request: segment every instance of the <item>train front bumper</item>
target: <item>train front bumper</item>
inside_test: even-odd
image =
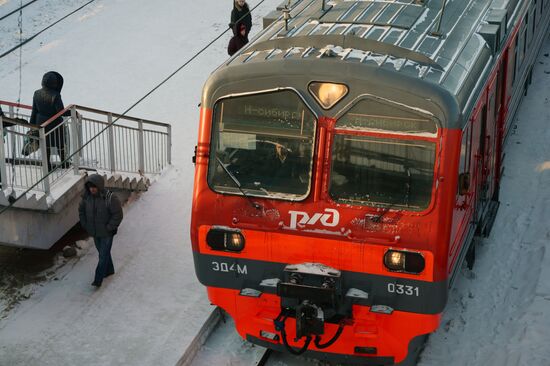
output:
[[[319,349],[311,342],[304,355],[332,362],[342,362],[367,365],[390,365],[403,361],[413,347],[418,346],[418,342],[426,335],[435,331],[439,325],[441,314],[420,314],[398,311],[387,314],[371,312],[372,307],[353,304],[350,318],[337,341],[327,348]],[[281,313],[281,299],[276,295],[263,293],[260,297],[242,296],[241,291],[209,287],[208,292],[210,300],[230,314],[234,320],[238,333],[250,342],[279,351],[285,351],[280,332],[276,326],[275,321]],[[297,350],[304,346],[304,337],[296,341],[296,318],[291,316],[285,321],[285,328],[289,345]],[[323,344],[337,332],[339,324],[326,322],[321,340]]]

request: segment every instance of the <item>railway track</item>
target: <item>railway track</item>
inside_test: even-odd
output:
[[[272,350],[252,345],[241,339],[234,330],[234,326],[232,321],[220,308],[216,307],[212,312],[180,359],[179,359],[175,366],[205,365],[220,364],[218,360],[213,360],[218,356],[225,359],[227,353],[235,353],[235,358],[239,359],[242,364],[248,364],[256,366],[264,366],[268,364],[269,359],[272,354]],[[222,349],[218,346],[220,339],[229,340],[228,349]],[[237,349],[236,353],[233,349]]]
[[[190,344],[181,358],[177,361],[176,366],[218,366],[237,365],[268,366],[272,365],[283,366],[328,366],[332,364],[321,361],[274,351],[252,344],[242,339],[237,333],[232,319],[219,308],[215,308]]]
[[[256,364],[256,366],[264,366],[267,364],[268,360],[272,353],[272,350],[270,349],[265,349],[265,350],[260,359]]]

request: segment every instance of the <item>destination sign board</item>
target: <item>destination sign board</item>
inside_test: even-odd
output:
[[[272,107],[260,105],[246,104],[244,106],[244,115],[248,116],[264,118],[268,118],[289,121],[294,121],[298,122],[301,120],[303,112],[303,107],[301,111],[285,109],[278,107]]]
[[[354,113],[348,113],[339,119],[336,125],[337,128],[356,129],[362,129],[381,130],[393,132],[408,133],[426,133],[435,134],[437,131],[437,126],[435,122],[427,119],[420,119],[393,117],[355,113]]]
[[[308,110],[302,100],[292,91],[286,90],[277,92],[228,98],[217,103],[215,117],[218,122],[220,132],[246,133],[276,135],[291,137],[313,137],[316,119],[314,115]]]

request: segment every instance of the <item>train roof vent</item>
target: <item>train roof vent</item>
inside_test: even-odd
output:
[[[276,21],[281,17],[282,12],[286,5],[289,9],[293,9],[302,2],[305,0],[285,0],[276,7],[276,8],[277,9],[270,12],[266,15],[263,18],[263,27],[264,29]]]
[[[491,50],[491,53],[494,55],[498,51],[500,43],[499,36],[499,31],[500,27],[498,25],[490,24],[482,24],[479,29],[477,33],[481,35],[484,39]]]
[[[485,19],[487,23],[499,26],[498,39],[498,43],[500,46],[505,39],[507,31],[507,11],[504,9],[490,9]]]
[[[413,26],[420,16],[425,11],[425,7],[415,0],[397,0],[392,2],[386,1],[343,1],[338,3],[329,11],[323,14],[318,20],[327,23],[350,23],[398,27],[397,28],[409,29]],[[359,3],[368,3],[367,7],[359,6]]]
[[[289,0],[284,0],[282,3],[277,6],[276,10],[280,12],[287,6],[292,9],[293,8],[301,2],[304,0],[293,0],[287,1]]]

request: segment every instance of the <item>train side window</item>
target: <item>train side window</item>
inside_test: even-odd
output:
[[[462,137],[460,154],[459,169],[459,184],[457,188],[457,193],[459,196],[461,191],[460,182],[460,176],[464,175],[469,173],[470,169],[471,145],[471,128],[469,123],[462,131]]]
[[[487,105],[484,105],[482,110],[481,117],[481,130],[479,138],[479,153],[481,156],[485,156],[486,152],[486,141],[487,119]],[[477,121],[476,124],[477,126]]]
[[[516,35],[516,37],[514,49],[514,55],[513,60],[510,61],[513,63],[512,76],[512,84],[515,83],[516,77],[516,73],[518,61],[518,53],[519,39],[520,39],[519,35]]]
[[[519,74],[519,70],[521,69],[523,62],[525,54],[526,48],[525,49],[526,33],[524,25],[520,30],[519,35],[517,40],[516,49],[517,60],[516,61],[516,74]],[[515,81],[515,76],[514,79]]]
[[[496,96],[496,104],[494,110],[495,119],[498,120],[498,115],[501,108],[501,105],[505,102],[501,99],[503,98],[503,94],[504,88],[506,81],[504,77],[505,76],[504,69],[504,63],[500,63],[497,75]]]
[[[505,91],[505,95],[503,98],[503,106],[506,106],[510,97],[511,97],[512,87],[514,81],[515,67],[515,61],[516,53],[515,42],[512,42],[509,47],[507,51],[506,61],[506,65],[504,65],[506,68],[506,78],[505,82],[503,86]]]

